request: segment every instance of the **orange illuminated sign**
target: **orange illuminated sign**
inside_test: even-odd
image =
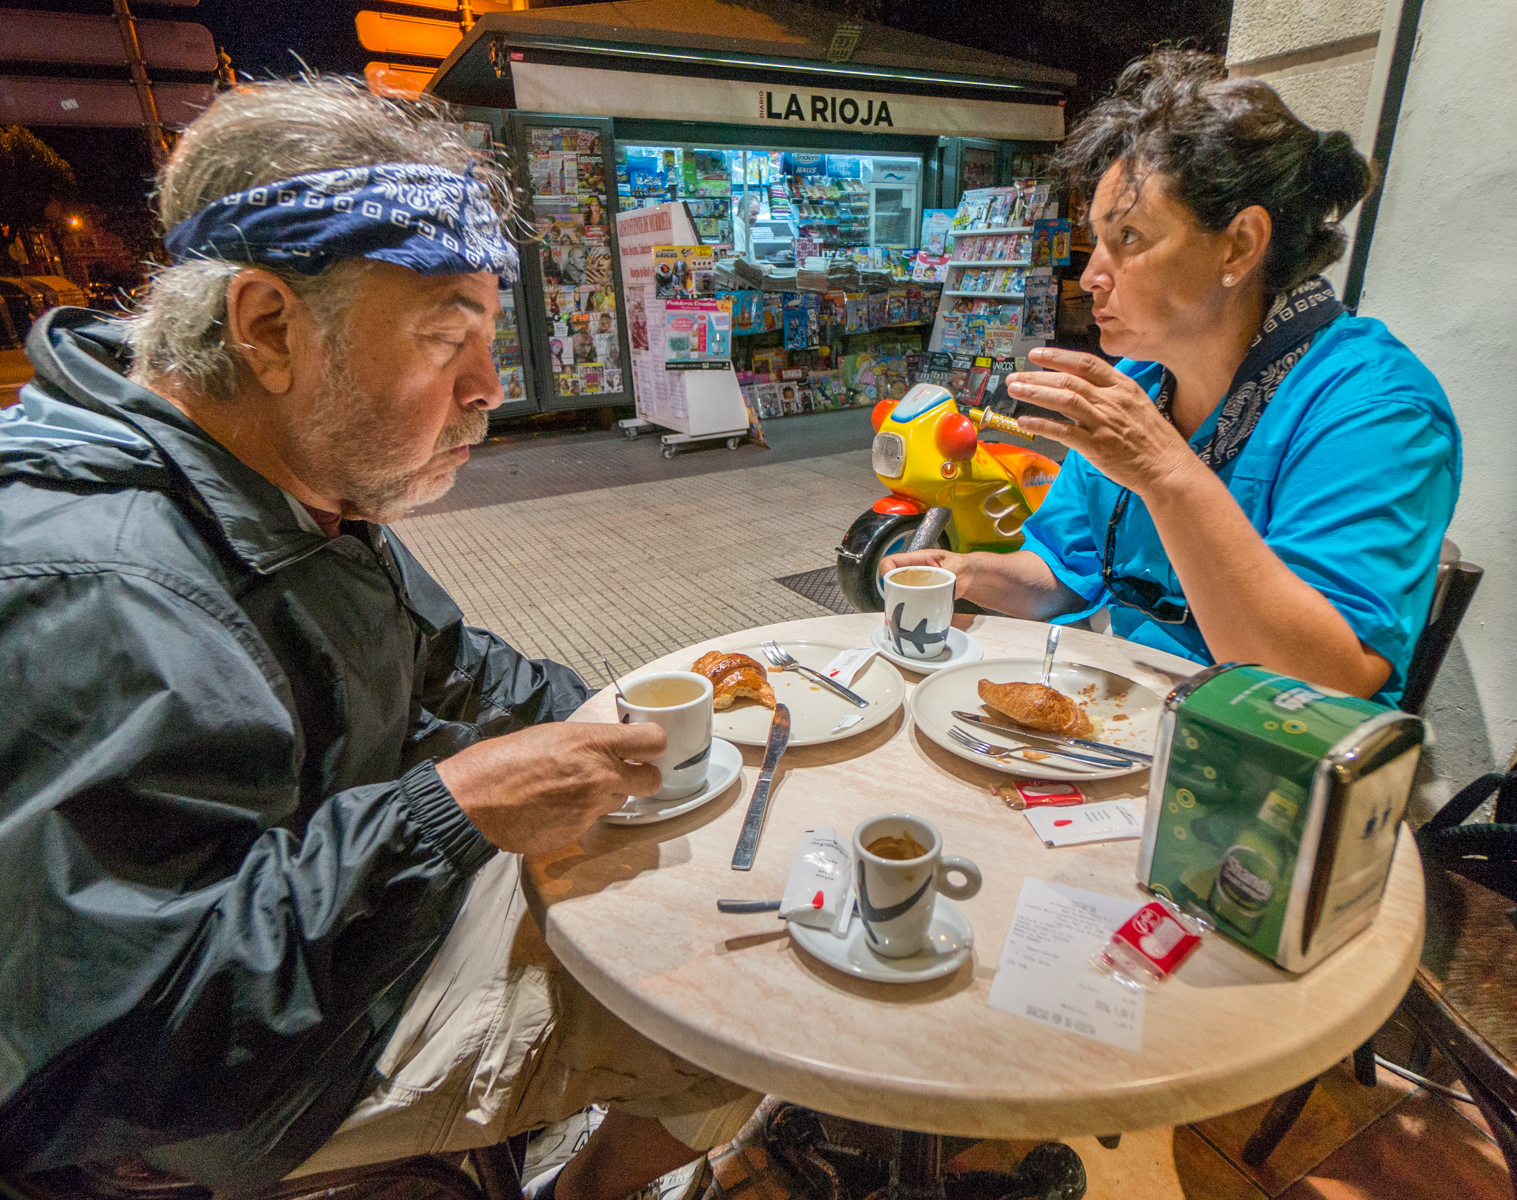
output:
[[[370,92],[383,96],[414,97],[423,92],[433,74],[431,70],[406,64],[371,62],[365,65],[364,73]]]
[[[400,54],[444,60],[463,38],[462,30],[456,23],[370,11],[361,11],[356,15],[355,24],[360,44],[367,50],[380,53]]]

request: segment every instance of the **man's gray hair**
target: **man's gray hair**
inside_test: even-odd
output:
[[[462,128],[448,118],[446,106],[435,99],[391,100],[371,94],[360,81],[344,77],[310,77],[249,83],[223,93],[185,131],[158,179],[156,207],[166,230],[226,195],[306,173],[397,162],[428,164],[462,173],[472,161],[474,177],[489,186],[504,221],[512,214],[511,192],[504,170],[466,141]],[[198,260],[156,270],[146,297],[127,325],[135,381],[167,378],[206,398],[229,399],[236,391],[240,359],[226,337],[226,295],[229,281],[250,264]],[[341,342],[346,333],[346,315],[369,264],[360,259],[340,261],[314,277],[266,265],[258,267],[283,279],[312,312],[330,345]]]

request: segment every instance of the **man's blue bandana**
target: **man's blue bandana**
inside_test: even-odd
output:
[[[500,217],[483,182],[432,165],[397,163],[311,173],[226,195],[168,231],[164,241],[174,263],[203,259],[284,266],[312,276],[339,258],[367,258],[396,264],[429,276],[491,271],[510,284],[518,278],[518,253],[500,230]]]

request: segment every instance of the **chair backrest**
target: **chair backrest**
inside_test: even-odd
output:
[[[1483,574],[1483,567],[1462,561],[1458,545],[1446,538],[1442,542],[1435,590],[1427,621],[1414,649],[1413,657],[1407,671],[1401,703],[1401,710],[1414,714],[1421,713],[1434,680]]]

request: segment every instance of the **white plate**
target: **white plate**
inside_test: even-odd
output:
[[[609,824],[624,825],[638,825],[660,822],[682,815],[715,799],[726,791],[740,776],[743,764],[741,751],[724,739],[713,737],[707,779],[700,791],[690,797],[662,801],[649,797],[630,797],[621,809],[601,816],[600,820]]]
[[[877,626],[871,637],[871,644],[890,662],[917,673],[930,674],[948,667],[981,660],[984,656],[984,650],[980,643],[970,635],[954,627],[949,627],[946,650],[933,660],[914,659],[897,653],[890,641],[886,625]]]
[[[865,710],[796,670],[783,671],[768,664],[758,643],[728,648],[725,652],[745,653],[765,666],[778,703],[786,704],[791,714],[790,748],[832,742],[864,733],[889,719],[903,704],[906,684],[894,666],[875,655],[849,686],[871,704]],[[714,734],[741,745],[766,746],[773,712],[754,700],[738,700],[731,708],[714,712]],[[804,640],[784,640],[777,643],[800,663],[819,671],[848,647],[840,643]],[[856,714],[864,719],[844,730],[835,729],[843,718]]]
[[[955,972],[971,956],[973,945],[972,929],[964,913],[951,901],[940,893],[936,898],[926,947],[916,955],[901,959],[889,959],[877,955],[868,947],[862,921],[856,917],[851,922],[847,936],[838,939],[829,929],[820,929],[791,922],[787,923],[790,935],[800,947],[827,965],[853,976],[884,983],[913,983],[935,979]]]
[[[989,659],[939,671],[916,686],[911,699],[911,716],[920,731],[931,740],[965,760],[1020,777],[1076,780],[1113,778],[1147,769],[1143,763],[1117,768],[1088,767],[1068,759],[1048,759],[1036,762],[993,759],[964,748],[947,735],[954,725],[990,744],[1012,744],[1014,733],[1004,737],[993,731],[954,719],[953,709],[980,714],[995,719],[998,715],[979,700],[978,683],[983,678],[999,683],[1039,681],[1042,659]],[[1153,691],[1127,678],[1105,670],[1076,663],[1056,662],[1051,673],[1051,686],[1082,703],[1096,727],[1095,741],[1153,754],[1163,702]]]

